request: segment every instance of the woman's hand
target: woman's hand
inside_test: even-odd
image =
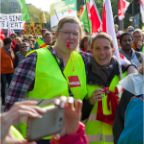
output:
[[[105,97],[100,94],[105,94],[104,90],[102,89],[96,89],[92,94],[91,98],[89,100],[90,104],[93,105],[97,102],[98,102],[102,100],[102,97]]]
[[[74,99],[73,97],[69,97],[67,98],[64,96],[63,96],[59,99],[55,99],[54,104],[61,107],[62,108],[64,108],[64,122],[62,130],[58,133],[54,135],[55,140],[56,139],[59,139],[61,136],[70,135],[77,133],[78,128],[81,117],[81,116],[82,101],[77,99],[76,104],[74,108]]]
[[[14,104],[10,110],[4,113],[0,116],[1,118],[1,124],[2,128],[1,133],[2,142],[3,144],[3,140],[5,144],[8,142],[5,140],[9,139],[7,140],[11,139],[12,142],[12,139],[10,138],[14,137],[10,131],[10,126],[14,124],[19,118],[21,116],[26,116],[35,118],[39,118],[41,113],[42,115],[45,111],[40,108],[36,107],[35,108],[36,102],[34,101],[24,101],[22,102],[18,102],[14,103]]]

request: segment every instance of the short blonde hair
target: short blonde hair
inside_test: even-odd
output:
[[[17,37],[16,40],[17,40],[21,43],[20,44],[22,43],[22,39],[19,37]]]
[[[105,33],[101,32],[97,34],[92,40],[91,48],[93,49],[93,45],[95,40],[102,38],[106,39],[110,42],[111,48],[114,48],[113,40],[112,40],[111,36]]]
[[[134,36],[134,33],[140,33],[142,36],[142,30],[137,28],[137,29],[134,30],[133,34]]]
[[[128,25],[127,30],[130,28],[132,28],[134,31],[134,27],[133,26],[129,26]]]
[[[77,18],[73,16],[67,16],[63,18],[59,21],[56,31],[58,33],[61,28],[62,28],[65,23],[75,23],[79,26],[80,34],[81,36],[82,34],[82,29],[81,24],[78,18]]]

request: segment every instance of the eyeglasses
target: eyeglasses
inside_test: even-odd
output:
[[[136,38],[141,38],[143,36],[133,36]]]
[[[80,33],[67,31],[61,30],[58,31],[61,32],[65,35],[68,36],[71,34],[73,34],[73,36],[78,37],[80,35],[78,34]]]
[[[28,46],[23,46],[20,48],[26,48],[30,46]]]

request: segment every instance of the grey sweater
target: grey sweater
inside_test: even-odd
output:
[[[130,62],[134,64],[139,68],[141,65],[141,64],[138,59],[135,53],[135,50],[132,49],[132,55],[130,56],[124,53],[125,52],[121,49],[118,51],[127,58]],[[144,54],[142,52],[138,52],[141,56],[144,61]]]

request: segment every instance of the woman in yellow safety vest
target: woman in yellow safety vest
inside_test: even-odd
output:
[[[115,88],[119,80],[119,68],[118,63],[115,57],[113,56],[114,50],[113,42],[111,38],[108,34],[102,33],[98,33],[94,38],[92,42],[92,47],[91,45],[93,57],[91,59],[90,66],[87,78],[87,90],[88,92],[85,100],[84,101],[82,113],[82,120],[87,119],[85,124],[86,128],[86,133],[88,138],[89,144],[113,144],[113,140],[112,127],[118,103],[118,97],[114,94],[118,91]],[[123,77],[127,76],[126,75],[127,68],[126,68],[122,66]]]

